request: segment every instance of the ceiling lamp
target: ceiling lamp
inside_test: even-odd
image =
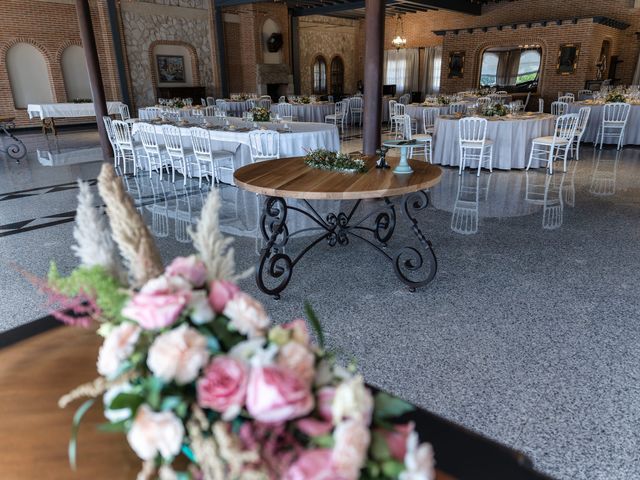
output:
[[[392,40],[392,45],[398,50],[406,46],[407,40],[404,34],[403,21],[400,15],[397,15],[396,20],[396,26],[394,38]]]

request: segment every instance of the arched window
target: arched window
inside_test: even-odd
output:
[[[344,65],[342,59],[337,56],[332,59],[331,64],[331,91],[332,95],[336,96],[343,95],[344,85]]]
[[[91,99],[92,96],[87,68],[83,48],[79,46],[73,45],[66,48],[63,52],[61,58],[61,65],[66,93],[68,102],[77,99]]]
[[[497,82],[497,75],[499,58],[496,53],[486,52],[482,58],[482,62],[480,84],[481,87],[495,86]]]
[[[327,66],[324,57],[318,56],[315,60],[313,67],[313,94],[327,94]]]
[[[17,43],[8,50],[6,56],[6,65],[13,97],[15,108],[26,108],[29,103],[53,103],[54,101],[46,62],[44,57],[40,51],[32,45],[27,43]]]

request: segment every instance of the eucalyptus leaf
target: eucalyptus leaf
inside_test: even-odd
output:
[[[391,459],[391,454],[387,443],[382,433],[378,431],[373,431],[370,447],[371,456],[374,460],[378,461],[382,461]]]
[[[122,421],[113,423],[109,423],[109,422],[98,425],[97,429],[102,432],[116,432],[120,433],[124,432],[128,429],[126,428],[128,420],[124,420]]]
[[[138,408],[144,402],[144,398],[140,395],[128,392],[122,392],[115,397],[112,401],[108,408],[108,409],[113,410],[125,409],[126,408],[130,409],[133,416]]]
[[[161,411],[167,411],[177,409],[177,408],[180,404],[182,402],[182,398],[178,396],[168,396],[163,399],[161,405]]]
[[[402,400],[380,391],[375,397],[374,410],[374,419],[381,420],[400,416],[405,413],[413,411],[415,408],[410,404]]]
[[[80,423],[84,415],[95,402],[95,397],[84,402],[78,409],[73,416],[71,436],[68,448],[68,456],[71,468],[76,471],[77,437]]]
[[[399,461],[393,460],[388,460],[383,462],[381,466],[383,474],[387,477],[393,478],[397,478],[405,469],[405,465]]]

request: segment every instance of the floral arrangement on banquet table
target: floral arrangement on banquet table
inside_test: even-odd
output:
[[[355,158],[347,154],[340,153],[320,148],[322,149],[308,150],[304,158],[305,164],[313,168],[332,171],[336,171],[346,173],[361,173],[366,171],[366,163],[360,158]]]
[[[270,121],[270,112],[268,109],[261,107],[255,107],[250,110],[254,122],[266,122]]]
[[[491,104],[485,106],[482,110],[482,116],[493,117],[498,116],[500,117],[505,116],[509,113],[507,107],[499,103]]]
[[[605,99],[605,103],[627,103],[628,100],[627,97],[623,92],[614,90],[610,92],[609,92],[606,97]]]
[[[86,327],[97,323],[97,333],[104,338],[96,360],[99,377],[60,398],[61,408],[80,397],[90,397],[75,413],[69,450],[70,462],[75,465],[77,431],[83,415],[100,396],[104,402],[105,430],[125,433],[130,446],[144,462],[138,480],[154,478],[205,480],[240,479],[333,480],[372,479],[429,480],[434,478],[434,463],[430,444],[420,444],[412,424],[398,424],[398,417],[413,407],[382,392],[374,396],[353,370],[340,367],[323,347],[322,331],[317,327],[318,346],[312,342],[304,320],[298,319],[283,325],[272,325],[264,306],[238,288],[231,240],[223,237],[218,228],[219,197],[215,191],[207,197],[198,226],[191,233],[197,255],[176,258],[165,268],[149,231],[110,165],[103,165],[97,185],[105,204],[109,223],[97,208],[88,184],[80,182],[73,249],[82,263],[68,277],[60,277],[53,263],[47,285],[41,286],[62,310],[54,314],[65,323]],[[318,322],[308,306],[306,315],[316,328]]]

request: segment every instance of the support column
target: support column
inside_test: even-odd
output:
[[[228,77],[227,70],[227,57],[225,49],[224,24],[224,15],[221,6],[215,6],[214,16],[215,14],[215,24],[216,42],[218,53],[220,84],[221,91],[223,99],[229,97]]]
[[[108,114],[98,57],[96,44],[93,30],[90,9],[88,0],[76,0],[75,4],[78,17],[80,35],[85,55],[89,77],[98,130],[105,161],[109,161],[113,154],[102,117]]]
[[[294,86],[294,95],[300,95],[300,58],[299,35],[299,17],[293,16],[291,10],[290,11],[291,24],[290,27],[291,64]]]
[[[365,55],[364,78],[364,112],[363,153],[367,155],[373,155],[380,146],[381,128],[382,100],[383,50],[385,15],[385,0],[365,0]]]
[[[120,26],[119,16],[116,3],[116,0],[107,0],[107,4],[109,20],[113,42],[114,52],[118,73],[119,84],[122,97],[122,102],[128,105],[131,110],[134,106],[131,102],[126,70],[124,54],[122,46],[122,36]]]

